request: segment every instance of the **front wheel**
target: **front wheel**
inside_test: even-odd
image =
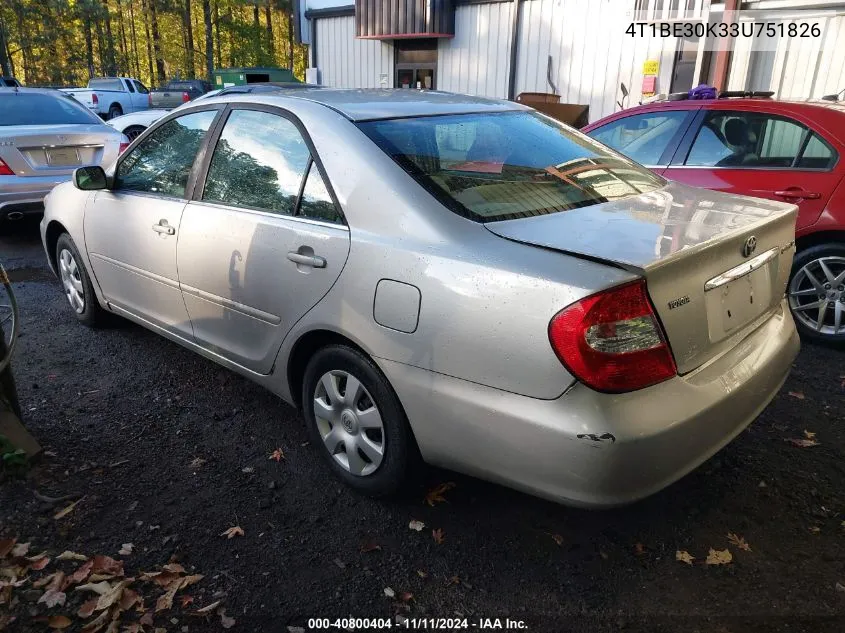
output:
[[[312,441],[337,477],[359,492],[373,496],[385,496],[397,492],[417,469],[418,451],[409,425],[398,398],[384,376],[371,360],[356,350],[343,345],[332,345],[319,350],[308,364],[303,381],[302,400],[304,418]]]
[[[123,114],[121,106],[115,104],[110,107],[108,111],[107,120],[110,120],[119,116]]]
[[[95,327],[104,324],[108,315],[99,304],[88,273],[84,265],[77,249],[69,234],[65,233],[58,238],[56,249],[56,259],[59,275],[65,295],[78,321],[88,326]]]
[[[845,344],[845,243],[827,243],[802,250],[795,257],[787,293],[789,305],[800,334],[808,340],[827,344],[840,345]]]

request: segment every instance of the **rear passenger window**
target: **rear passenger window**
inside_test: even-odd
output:
[[[640,114],[619,119],[590,132],[591,137],[642,164],[654,166],[668,163],[668,159],[661,162],[662,155],[678,132],[688,113],[684,110]]]
[[[229,116],[213,154],[202,199],[227,205],[261,210],[286,215],[293,214],[300,189],[310,158],[310,151],[296,126],[286,118],[265,112],[249,110],[234,110]]]
[[[808,169],[829,169],[834,166],[837,157],[833,149],[822,139],[815,133],[813,133],[806,145],[798,162],[798,167]]]

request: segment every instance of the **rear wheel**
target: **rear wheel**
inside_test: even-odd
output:
[[[123,132],[126,137],[131,141],[132,141],[145,131],[146,127],[139,125],[133,125],[126,128]]]
[[[356,350],[342,345],[331,345],[318,351],[307,365],[303,382],[302,400],[304,417],[312,441],[337,477],[358,491],[373,496],[384,496],[397,492],[416,469],[418,462],[418,451],[404,412],[390,384],[371,360]]]
[[[823,343],[840,345],[845,344],[845,244],[829,243],[808,248],[796,254],[787,293],[789,305],[800,334],[809,340]]]
[[[107,119],[110,120],[114,118],[123,114],[121,106],[117,104],[114,104],[109,107]]]
[[[93,327],[102,325],[106,322],[108,315],[99,304],[94,292],[90,278],[72,238],[66,232],[59,237],[56,247],[56,259],[58,271],[65,295],[78,321],[86,325]]]

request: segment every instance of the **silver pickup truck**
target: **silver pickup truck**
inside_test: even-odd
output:
[[[74,88],[62,89],[104,119],[108,120],[121,115],[148,109],[151,104],[149,91],[138,79],[123,77],[104,77],[90,79],[86,88]]]
[[[171,109],[193,100],[202,95],[210,91],[213,87],[209,82],[196,79],[189,79],[185,80],[175,80],[171,81],[162,88],[150,91],[150,100],[151,108]]]

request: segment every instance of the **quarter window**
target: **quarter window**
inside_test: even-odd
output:
[[[264,112],[249,110],[235,110],[229,116],[213,154],[202,200],[234,206],[256,209],[287,215],[294,214],[297,199],[310,159],[309,149],[295,125],[286,118]]]
[[[777,116],[753,112],[729,111],[710,111],[707,115],[684,163],[689,166],[747,168],[812,168],[823,169],[831,167],[836,159],[835,152],[823,139],[803,125],[793,120]]]
[[[668,159],[661,160],[662,155],[678,132],[688,113],[682,110],[639,114],[619,119],[590,132],[590,136],[644,165],[668,165]]]
[[[343,222],[337,210],[316,164],[311,161],[307,177],[303,191],[298,215],[313,219],[336,223]]]
[[[128,155],[120,162],[116,176],[116,188],[122,190],[146,192],[175,197],[184,197],[186,185],[197,154],[209,129],[217,114],[216,110],[188,114],[169,121],[154,131]]]

